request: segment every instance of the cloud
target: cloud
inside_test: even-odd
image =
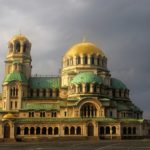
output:
[[[108,58],[108,65],[113,77],[116,77],[124,81],[131,90],[131,97],[135,103],[141,107],[141,109],[145,110],[145,117],[150,117],[150,112],[148,109],[150,102],[148,98],[150,95],[149,89],[150,81],[149,77],[150,71],[150,58],[149,60],[150,53],[149,49],[150,45],[149,38],[150,40],[150,29],[149,31],[150,22],[149,18],[150,12],[149,8],[150,4],[150,0],[128,0],[124,1],[116,0],[111,1],[109,0],[67,0],[63,1],[57,0],[32,0],[28,1],[12,0],[0,0],[0,34],[1,32],[0,41],[0,63],[3,64],[7,51],[7,42],[13,35],[20,32],[20,31],[28,37],[32,43],[32,50],[31,52],[32,56],[33,74],[37,73],[40,74],[58,74],[59,69],[61,66],[61,60],[64,53],[74,44],[82,41],[82,37],[86,36],[88,40],[95,43],[104,50],[104,52]],[[0,78],[2,82],[4,73],[4,64],[1,67]]]

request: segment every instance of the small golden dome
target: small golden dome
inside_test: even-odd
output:
[[[10,113],[7,114],[5,114],[2,119],[4,120],[13,119],[16,117],[12,114]]]
[[[29,42],[28,38],[21,34],[16,34],[18,35],[14,35],[10,41],[10,42],[19,41],[24,41],[22,42],[27,41]]]
[[[70,48],[65,54],[64,57],[71,57],[81,55],[87,54],[88,55],[98,55],[105,56],[102,50],[98,48],[95,44],[88,42],[82,42],[84,43],[79,43]]]

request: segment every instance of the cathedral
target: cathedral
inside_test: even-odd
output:
[[[17,34],[8,43],[8,50],[5,61],[5,73],[2,84],[2,91],[0,99],[0,140],[4,141],[9,139],[18,141],[62,139],[90,139],[92,138],[101,140],[104,139],[133,139],[137,138],[150,137],[150,121],[142,118],[143,111],[133,103],[130,97],[130,91],[125,83],[118,79],[112,77],[107,65],[107,58],[103,51],[94,44],[90,42],[82,42],[74,45],[66,51],[62,59],[62,64],[60,74],[57,76],[37,76],[39,75],[32,76],[32,59],[30,54],[32,45],[28,38],[21,34]]]

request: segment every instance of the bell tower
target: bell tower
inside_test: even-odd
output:
[[[17,34],[19,35],[15,35],[8,43],[8,51],[5,62],[5,77],[2,86],[3,93],[2,97],[3,103],[3,110],[17,110],[21,108],[22,99],[25,97],[27,97],[27,93],[28,79],[30,78],[31,74],[31,68],[32,70],[31,61],[31,54],[30,56],[31,45],[30,41],[23,35],[21,34]]]

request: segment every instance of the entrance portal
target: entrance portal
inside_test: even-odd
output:
[[[88,136],[94,136],[94,127],[92,123],[89,123],[87,129]]]
[[[10,138],[10,125],[8,123],[4,125],[4,138]]]

